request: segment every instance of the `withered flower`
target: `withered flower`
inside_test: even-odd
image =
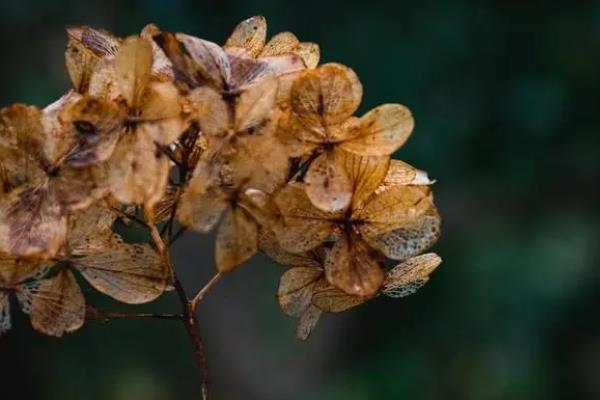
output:
[[[64,241],[66,230],[66,213],[70,210],[83,209],[106,194],[107,189],[102,183],[106,173],[102,164],[110,155],[115,144],[114,131],[120,126],[121,118],[120,109],[112,103],[71,93],[42,111],[34,106],[14,105],[0,111],[0,166],[3,193],[0,198],[0,251],[17,256],[28,256],[51,257],[58,251]]]
[[[170,162],[159,148],[173,142],[181,134],[185,127],[179,95],[174,85],[167,81],[156,81],[152,76],[153,55],[152,42],[140,37],[129,37],[122,43],[114,61],[114,68],[120,94],[126,105],[128,112],[128,118],[117,145],[108,164],[108,182],[111,192],[118,201],[128,204],[143,204],[149,209],[161,199],[167,184]]]
[[[351,182],[341,166],[336,163],[335,151],[344,151],[365,156],[389,156],[407,140],[414,126],[414,122],[410,112],[406,107],[398,104],[387,104],[377,107],[360,118],[352,117],[361,102],[363,88],[354,71],[340,64],[331,63],[319,66],[316,70],[306,70],[293,84],[291,90],[291,108],[282,120],[279,136],[288,147],[291,156],[300,157],[312,154],[315,158],[309,166],[305,178],[307,194],[315,206],[324,211],[336,211],[346,208],[351,200],[352,190]]]
[[[298,254],[288,252],[279,245],[274,235],[262,233],[260,247],[267,255],[288,268],[281,277],[278,292],[279,305],[284,313],[299,320],[296,332],[296,338],[306,340],[317,324],[322,312],[333,313],[342,312],[357,306],[380,294],[395,298],[404,297],[413,293],[427,282],[431,273],[440,265],[441,259],[433,253],[417,256],[405,261],[386,271],[383,285],[377,293],[370,297],[365,297],[348,294],[329,283],[326,278],[325,267],[328,249],[322,247],[306,252]]]
[[[83,325],[85,317],[85,301],[73,274],[67,270],[61,270],[51,278],[41,278],[47,271],[47,265],[24,261],[8,256],[0,256],[0,335],[11,328],[9,295],[15,293],[23,313],[29,314],[32,325],[37,331],[53,336],[61,336],[65,333],[75,331]]]
[[[295,54],[302,58],[307,68],[315,68],[318,64],[320,57],[320,50],[318,44],[307,42],[300,42],[296,36],[290,32],[281,32],[274,36],[267,42],[267,23],[265,17],[259,15],[247,19],[238,24],[225,43],[224,48],[235,51],[242,50],[251,57],[258,58],[277,56],[288,54]]]
[[[275,231],[281,246],[289,251],[296,252],[308,251],[329,240],[335,241],[325,263],[325,272],[329,282],[349,294],[364,296],[370,296],[377,292],[383,281],[384,275],[378,263],[378,252],[393,256],[399,252],[389,250],[401,241],[410,239],[401,236],[401,228],[414,225],[425,216],[437,218],[429,187],[424,185],[400,184],[385,181],[388,171],[388,159],[384,157],[362,157],[339,151],[336,163],[342,166],[344,173],[348,174],[353,192],[350,205],[344,210],[333,212],[322,211],[315,207],[308,197],[304,184],[295,183],[287,185],[277,194],[275,201],[283,216],[283,224]],[[382,239],[382,235],[395,231],[397,236],[389,235]],[[419,235],[413,240],[422,240]]]

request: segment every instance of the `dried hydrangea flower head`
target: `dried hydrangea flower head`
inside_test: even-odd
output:
[[[9,297],[14,294],[35,330],[55,337],[79,329],[87,319],[134,318],[180,319],[188,331],[201,375],[204,399],[208,390],[206,366],[196,313],[199,302],[224,273],[234,270],[260,251],[287,268],[280,280],[278,299],[283,312],[299,320],[297,337],[306,339],[322,314],[344,311],[382,294],[392,297],[407,296],[423,285],[442,260],[436,254],[426,252],[440,236],[440,216],[433,202],[432,184],[426,173],[390,156],[405,143],[415,126],[410,110],[399,104],[383,104],[360,117],[355,116],[364,90],[354,70],[337,62],[319,65],[319,45],[301,41],[291,32],[278,33],[268,41],[265,17],[257,16],[241,22],[223,45],[182,33],[165,32],[150,23],[138,35],[122,38],[92,27],[69,27],[65,60],[73,89],[46,108],[17,104],[0,109],[0,334],[11,328]],[[216,275],[192,297],[188,295],[170,258],[170,246],[189,228],[204,233],[215,230]],[[86,302],[82,284],[125,304],[149,303],[173,288],[183,306],[180,313],[167,314],[102,312]],[[127,243],[114,229],[122,223],[136,224],[147,230],[152,243]],[[400,264],[389,269],[391,259]]]

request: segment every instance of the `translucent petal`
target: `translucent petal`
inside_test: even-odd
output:
[[[222,214],[229,205],[227,197],[221,191],[206,187],[206,183],[201,175],[192,179],[183,193],[180,200],[177,212],[177,217],[182,224],[200,232],[207,232],[213,229],[219,221]]]
[[[315,258],[312,252],[302,253],[292,253],[281,247],[274,233],[268,229],[262,229],[259,233],[259,249],[275,261],[280,264],[287,267],[311,267],[312,269],[321,267],[321,262]]]
[[[115,71],[121,94],[125,99],[129,107],[135,110],[140,110],[141,100],[151,75],[153,60],[152,48],[150,43],[146,40],[138,37],[129,37],[121,44],[115,60]]]
[[[428,249],[436,243],[440,235],[441,218],[433,206],[428,212],[418,217],[411,221],[405,226],[393,230],[374,237],[365,238],[371,247],[380,251],[388,258],[401,261],[417,255]]]
[[[335,227],[334,219],[338,216],[335,214],[322,211],[313,206],[307,196],[303,185],[292,184],[285,187],[276,195],[275,201],[284,218],[283,222],[283,226],[276,230],[276,236],[281,246],[288,251],[298,253],[310,250],[321,244],[329,238]]]
[[[299,40],[293,33],[289,32],[281,32],[271,38],[266,44],[260,53],[260,57],[275,56],[284,54],[292,52],[299,44]]]
[[[306,193],[311,202],[318,208],[325,211],[338,211],[346,209],[350,204],[352,197],[352,184],[343,166],[336,159],[335,152],[324,152],[315,159],[310,165],[304,180],[306,184]]]
[[[303,341],[308,339],[312,332],[315,328],[321,316],[322,312],[316,307],[311,304],[308,308],[301,316],[297,326],[295,335],[297,339]]]
[[[327,256],[325,263],[325,271],[328,282],[348,294],[363,297],[369,297],[375,295],[381,286],[384,277],[381,269],[377,261],[373,258],[367,245],[361,240],[351,239],[346,235],[342,235],[336,242]]]
[[[300,71],[305,68],[304,63],[299,56],[292,54],[280,55],[282,56],[264,57],[257,60],[236,56],[230,56],[232,70],[232,74],[230,83],[230,87],[237,92],[241,92],[258,83],[266,79],[279,77]]]
[[[262,50],[265,44],[267,32],[267,25],[266,20],[263,16],[259,15],[247,19],[238,24],[227,40],[224,47],[236,47],[245,49],[251,56],[256,57]]]
[[[30,261],[6,255],[0,255],[0,287],[8,287],[22,282],[27,279],[47,271],[48,264],[41,261]]]
[[[150,136],[134,130],[126,133],[119,141],[108,164],[107,171],[110,190],[114,197],[123,204],[143,204],[147,207],[151,207],[162,198],[167,185],[170,163],[168,159],[158,148]],[[135,129],[143,130],[145,126],[141,125]]]
[[[378,193],[370,198],[363,208],[355,211],[352,216],[353,221],[360,222],[360,231],[363,237],[373,237],[406,225],[418,218],[429,210],[433,202],[430,189],[426,186],[394,186],[383,192]]]
[[[0,336],[10,330],[12,326],[11,321],[10,309],[9,294],[8,292],[2,291],[0,288]]]
[[[217,233],[215,254],[217,269],[221,272],[228,272],[239,266],[252,257],[258,251],[258,228],[256,222],[242,209],[237,207],[227,209],[224,214]]]
[[[179,94],[175,86],[169,82],[154,82],[148,86],[143,99],[143,106],[141,112],[145,132],[155,141],[162,145],[167,145],[175,141],[185,129],[186,125],[182,113]]]
[[[299,117],[306,128],[318,131],[324,138],[328,136],[327,127],[333,125],[340,124],[350,117],[359,106],[362,96],[362,87],[355,73],[349,68],[339,64],[330,63],[321,66],[314,70],[307,70],[293,83],[291,95],[291,105],[293,110]]]
[[[307,68],[312,69],[316,68],[319,62],[320,58],[320,48],[318,44],[309,42],[303,42],[296,47],[293,52],[298,55],[302,58]]]
[[[69,333],[78,330],[83,324],[85,320],[85,301],[82,293],[73,275],[70,271],[63,269],[54,277],[37,282],[29,286],[25,285],[19,289],[23,293],[27,293],[27,297],[31,297],[31,311],[30,316],[32,325],[34,329],[42,333],[52,336],[61,336],[65,333]]]
[[[81,167],[105,161],[111,156],[123,127],[123,111],[114,102],[104,101],[94,97],[84,97],[68,106],[61,112],[61,119],[67,123],[67,128],[71,131],[70,135],[74,138],[75,144],[64,159],[63,163],[70,166]]]
[[[194,61],[197,69],[203,80],[210,83],[215,89],[221,89],[227,86],[231,81],[231,66],[228,55],[221,47],[214,43],[188,35],[179,33],[176,38],[182,42],[185,48]]]
[[[356,210],[362,208],[364,204],[373,194],[383,181],[387,173],[390,164],[389,157],[370,157],[360,156],[338,149],[335,154],[337,163],[342,166],[348,176],[353,188],[352,203],[352,209]]]
[[[398,265],[389,271],[385,279],[382,291],[385,295],[396,298],[400,297],[404,297],[413,293],[425,284],[428,280],[430,275],[441,263],[441,258],[434,253],[428,253],[420,256],[414,257]]]
[[[69,39],[67,49],[65,53],[66,66],[74,88],[78,93],[89,93],[89,89],[93,80],[95,75],[106,72],[106,69],[99,71],[103,68],[102,60],[115,57],[121,41],[108,32],[83,26],[85,27],[73,27],[67,28],[67,34]]]
[[[298,318],[308,309],[311,304],[314,289],[317,283],[324,278],[324,273],[321,268],[301,267],[294,267],[286,271],[281,277],[278,290],[278,298],[279,304],[283,312],[290,316]]]
[[[315,288],[312,300],[313,305],[322,311],[334,313],[344,311],[359,305],[365,302],[367,298],[348,294],[330,284],[325,280],[320,280]]]
[[[385,104],[374,109],[369,112],[360,119],[360,124],[358,136],[342,144],[342,148],[347,151],[367,156],[379,156],[390,155],[403,145],[409,137],[414,127],[414,120],[410,111],[404,106],[397,104]]]
[[[49,191],[46,185],[30,187],[13,191],[7,196],[0,199],[0,251],[22,257],[35,256],[45,258],[54,256],[64,243],[66,234],[66,217],[53,191]]]
[[[73,259],[72,263],[90,284],[99,291],[121,302],[132,304],[139,304],[153,301],[164,292],[169,281],[170,273],[165,267],[156,251],[147,245],[135,244],[128,244],[117,242],[105,251],[87,255]]]

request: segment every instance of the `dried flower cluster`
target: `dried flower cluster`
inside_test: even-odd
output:
[[[319,64],[319,46],[299,41],[291,32],[279,33],[267,42],[265,18],[256,16],[240,23],[223,46],[185,34],[164,32],[150,24],[138,35],[123,39],[90,27],[69,27],[66,63],[73,87],[68,93],[46,108],[17,104],[0,110],[0,334],[10,328],[9,295],[14,294],[36,330],[55,337],[76,330],[99,311],[87,305],[75,274],[79,274],[95,289],[123,303],[148,303],[179,284],[167,250],[187,227],[201,233],[216,230],[216,276],[236,269],[260,250],[287,268],[280,281],[278,299],[283,312],[300,320],[296,336],[307,338],[322,312],[340,312],[381,294],[393,297],[407,296],[422,286],[441,261],[435,253],[421,254],[434,244],[440,233],[440,218],[432,200],[431,183],[426,174],[390,156],[404,144],[415,126],[410,110],[399,104],[384,104],[359,117],[355,116],[364,90],[355,72],[338,63]],[[151,232],[154,243],[126,243],[113,230],[116,219],[138,223]],[[187,303],[192,314],[204,291]],[[400,263],[391,268],[390,259]]]

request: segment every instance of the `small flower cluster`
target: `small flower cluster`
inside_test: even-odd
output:
[[[404,144],[415,126],[410,110],[399,104],[384,104],[359,117],[355,116],[364,90],[355,72],[338,63],[319,64],[319,46],[299,41],[291,32],[279,33],[267,41],[266,20],[258,15],[239,24],[223,46],[186,34],[165,32],[151,24],[139,34],[124,39],[90,27],[69,27],[66,63],[73,87],[64,97],[44,108],[18,104],[0,110],[0,333],[10,328],[9,295],[14,293],[37,331],[56,336],[79,329],[86,319],[86,303],[74,274],[78,273],[97,290],[121,302],[136,304],[154,300],[170,287],[175,272],[162,249],[139,243],[125,243],[113,229],[115,221],[126,217],[162,231],[159,243],[171,243],[175,224],[200,232],[216,231],[215,262],[219,274],[231,271],[261,251],[286,267],[277,295],[283,312],[300,320],[297,337],[307,338],[322,312],[340,312],[381,294],[396,297],[408,295],[423,285],[441,261],[434,253],[422,254],[438,240],[441,220],[433,202],[428,174],[390,156]],[[390,269],[389,259],[400,263]]]

